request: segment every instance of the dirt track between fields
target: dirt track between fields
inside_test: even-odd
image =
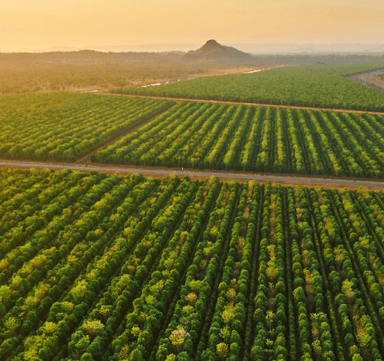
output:
[[[123,137],[127,135],[151,121],[156,117],[165,112],[170,108],[166,109],[162,110],[151,116],[147,119],[146,120],[141,122],[128,130],[120,134],[111,140],[99,146],[93,151],[76,160],[76,163],[92,164],[91,163],[89,158],[94,154],[100,150],[105,148],[110,145],[114,143]]]
[[[119,96],[134,97],[145,98],[162,99],[171,100],[179,103],[183,101],[206,102],[212,103],[225,104],[237,105],[242,104],[246,105],[259,106],[272,107],[276,108],[278,107],[282,108],[301,109],[310,109],[316,111],[320,109],[324,111],[329,111],[351,113],[355,113],[362,114],[366,113],[371,114],[376,114],[384,116],[384,112],[364,111],[359,110],[341,109],[332,108],[316,107],[295,106],[291,105],[266,104],[262,103],[237,102],[231,101],[210,100],[202,99],[178,98],[160,96],[148,95],[142,95],[120,94],[114,94],[107,92],[100,92],[99,95],[108,95]]]
[[[300,184],[304,186],[319,186],[330,189],[335,188],[341,189],[345,188],[352,189],[356,189],[360,187],[375,191],[384,189],[384,181],[374,179],[372,180],[352,178],[342,178],[322,176],[307,176],[264,173],[231,172],[210,170],[181,169],[177,169],[150,167],[144,167],[126,166],[102,164],[84,164],[74,163],[70,164],[54,162],[32,162],[1,160],[0,167],[17,168],[39,168],[62,169],[67,169],[83,171],[100,171],[109,174],[116,174],[120,176],[124,176],[131,173],[140,173],[147,177],[162,178],[168,175],[187,176],[194,180],[196,179],[201,180],[213,176],[219,177],[223,181],[227,180],[243,182],[253,180],[263,183],[270,181],[274,184],[280,184],[283,186],[290,186],[294,187]]]

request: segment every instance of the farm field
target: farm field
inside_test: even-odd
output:
[[[179,103],[133,132],[91,156],[92,162],[156,166],[202,168],[251,171],[256,172],[273,172],[365,177],[382,177],[384,173],[384,117],[379,115],[361,114],[317,110],[287,109],[258,106],[232,105],[185,101]]]
[[[281,68],[252,74],[244,74],[210,77],[191,80],[155,87],[114,89],[112,93],[168,96],[195,99],[210,99],[249,102],[269,104],[277,104],[348,109],[361,110],[384,111],[384,94],[380,94],[373,90],[344,78],[343,75],[349,75],[376,68],[383,67],[383,63],[375,64],[349,65],[323,65]]]
[[[165,100],[136,98],[129,99],[120,97],[85,94],[54,93],[43,95],[25,95],[5,96],[0,98],[0,158],[16,159],[72,161],[90,152],[124,132],[147,120],[172,106],[174,102]]]
[[[0,169],[0,356],[1,360],[106,360],[110,361],[125,360],[286,360],[381,360],[384,353],[384,263],[384,192],[327,190],[320,188],[286,188],[271,184],[223,182],[213,177],[200,182],[170,177],[159,180],[134,174],[124,178],[93,172],[49,171]]]

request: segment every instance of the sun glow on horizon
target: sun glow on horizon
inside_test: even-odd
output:
[[[288,43],[292,44],[369,43],[383,42],[382,37],[384,30],[384,2],[377,0],[365,1],[363,7],[359,1],[332,1],[274,0],[260,5],[248,0],[235,1],[231,0],[221,0],[212,5],[201,0],[197,0],[192,3],[185,1],[165,0],[160,3],[154,0],[146,0],[139,3],[131,1],[115,0],[110,2],[98,0],[65,0],[58,2],[39,0],[32,2],[25,0],[16,0],[2,5],[2,11],[0,15],[0,52],[7,52],[27,48],[35,51],[60,46],[65,47],[88,48],[107,45],[118,46],[133,44],[196,44],[203,43],[210,38],[215,38],[221,43]]]

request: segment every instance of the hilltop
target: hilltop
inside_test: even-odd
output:
[[[211,39],[206,42],[202,47],[196,50],[187,52],[184,58],[191,60],[205,60],[228,61],[247,61],[247,62],[256,60],[255,58],[249,54],[232,47],[226,46],[220,44],[215,40]]]

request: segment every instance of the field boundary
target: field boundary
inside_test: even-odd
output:
[[[267,174],[265,173],[228,172],[209,170],[182,169],[178,168],[138,167],[132,166],[125,167],[117,165],[103,164],[85,164],[75,163],[71,164],[61,163],[27,162],[22,161],[0,160],[0,168],[4,168],[8,167],[15,168],[37,168],[62,169],[68,169],[82,171],[94,171],[105,172],[109,174],[114,173],[121,175],[137,173],[156,178],[162,178],[168,175],[188,176],[194,179],[202,179],[214,176],[224,180],[230,180],[242,182],[253,180],[261,182],[269,181],[287,186],[296,186],[300,184],[307,186],[321,186],[327,188],[341,188],[355,189],[359,187],[366,187],[373,190],[380,190],[384,189],[384,181],[380,182],[375,180],[371,181],[364,179],[321,177],[302,175]]]
[[[174,104],[171,104],[170,106],[157,112],[154,114],[146,116],[142,121],[135,125],[131,128],[118,135],[114,138],[98,146],[96,149],[89,153],[76,160],[76,163],[80,163],[85,162],[89,160],[90,156],[94,154],[100,150],[114,143],[123,137],[127,135],[146,124],[147,123],[152,120],[156,117],[169,110]]]
[[[251,105],[257,107],[257,106],[272,107],[276,108],[278,107],[282,108],[301,109],[307,110],[310,109],[316,111],[320,110],[327,111],[364,114],[366,113],[371,114],[376,114],[384,116],[384,112],[368,111],[357,110],[345,109],[332,108],[318,107],[310,107],[289,105],[273,104],[258,103],[242,102],[219,100],[196,99],[175,97],[170,97],[150,95],[144,95],[122,94],[117,94],[106,92],[101,92],[97,95],[103,95],[122,96],[133,97],[146,98],[161,99],[172,100],[178,103],[185,101],[200,102],[205,102],[222,104],[237,105],[243,104],[244,105]]]

